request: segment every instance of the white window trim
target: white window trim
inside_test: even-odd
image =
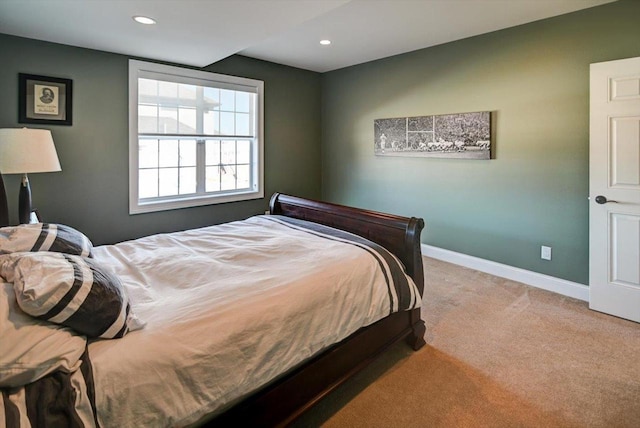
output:
[[[257,80],[153,63],[136,60],[129,60],[129,214],[135,214],[153,212],[215,204],[264,198],[264,82]],[[257,120],[257,162],[253,165],[258,184],[257,189],[253,190],[242,190],[214,195],[198,195],[187,197],[165,198],[161,201],[143,202],[139,201],[138,164],[138,79],[140,71],[148,73],[157,73],[203,80],[214,81],[218,87],[224,87],[225,83],[235,86],[245,86],[252,89],[258,96],[256,116]]]

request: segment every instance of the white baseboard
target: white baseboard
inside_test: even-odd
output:
[[[589,300],[589,288],[585,285],[534,272],[487,260],[428,245],[421,243],[422,255],[459,265],[476,270],[512,280],[543,289],[588,302]]]

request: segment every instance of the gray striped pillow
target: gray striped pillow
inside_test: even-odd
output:
[[[23,311],[34,317],[69,327],[80,333],[89,337],[112,338],[122,337],[128,332],[142,327],[143,323],[132,313],[129,301],[121,282],[115,275],[97,264],[95,260],[79,256],[60,253],[38,252],[36,253],[15,253],[0,257],[0,273],[7,282],[13,283],[18,304]]]
[[[17,252],[30,252],[47,251],[64,253],[88,257],[92,256],[91,252],[93,247],[91,241],[83,234],[77,230],[69,226],[58,224],[40,223],[12,226],[0,228],[0,254],[7,254]]]

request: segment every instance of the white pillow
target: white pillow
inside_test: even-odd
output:
[[[92,338],[121,338],[128,332],[144,326],[132,313],[128,297],[120,281],[116,275],[98,264],[95,260],[74,255],[48,252],[14,253],[0,257],[0,275],[8,282],[13,282],[18,304],[23,311],[34,317],[70,327],[79,333]]]
[[[86,348],[86,337],[75,334],[71,329],[38,320],[26,314],[18,307],[12,284],[0,282],[0,387],[16,387],[35,381],[54,371],[72,372],[78,369],[81,363],[80,358]]]

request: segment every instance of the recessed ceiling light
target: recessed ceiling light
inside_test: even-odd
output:
[[[322,40],[320,42],[321,45],[330,45],[331,43],[331,41],[326,39]]]
[[[153,19],[148,17],[142,16],[134,16],[133,18],[136,22],[147,25],[151,25],[156,24],[156,21]]]

